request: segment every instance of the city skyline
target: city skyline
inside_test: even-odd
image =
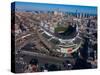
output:
[[[37,10],[49,11],[53,11],[57,10],[55,11],[69,12],[76,13],[77,10],[77,13],[85,13],[90,14],[97,15],[97,7],[95,6],[87,6],[73,5],[67,5],[57,4],[53,4],[39,3],[33,3],[27,2],[29,3],[23,2],[16,2],[16,9],[24,11],[22,10],[27,11],[28,10],[32,11]],[[49,8],[49,9],[48,10],[48,8]]]

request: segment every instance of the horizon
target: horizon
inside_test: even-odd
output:
[[[36,10],[40,11],[38,10],[49,11],[56,11],[69,12],[76,13],[77,10],[77,13],[84,13],[97,15],[97,7],[93,6],[87,6],[73,5],[69,5],[65,4],[67,5],[63,4],[54,4],[42,3],[38,3],[24,2],[14,2],[11,4],[15,3],[15,9],[27,11],[27,10],[34,11],[32,10]],[[13,7],[12,8],[13,10]]]

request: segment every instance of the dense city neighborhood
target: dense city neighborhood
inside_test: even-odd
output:
[[[14,13],[12,9],[12,21],[16,22],[14,23],[12,23],[12,39],[15,40],[15,70],[17,73],[28,72],[37,72],[54,71],[67,70],[86,69],[92,69],[97,68],[97,15],[93,15],[88,13],[80,13],[77,8],[75,11],[75,13],[69,12],[62,12],[60,8],[58,7],[59,8],[51,11],[33,10],[35,9],[31,10],[21,11],[16,8]]]

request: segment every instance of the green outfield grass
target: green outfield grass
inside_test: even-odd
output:
[[[56,33],[60,32],[64,32],[67,31],[68,27],[63,27],[59,26],[61,27],[56,27],[55,30]]]
[[[59,26],[61,27],[56,27],[55,30],[55,32],[65,32],[67,29],[67,27],[63,27]]]

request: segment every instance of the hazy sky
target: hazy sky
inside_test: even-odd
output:
[[[38,3],[24,2],[16,2],[16,7],[17,9],[28,10],[58,10],[59,9],[61,11],[74,12],[76,12],[77,9],[77,12],[88,13],[93,14],[97,14],[97,7],[91,6],[80,6],[76,5],[78,6],[74,5],[66,5],[56,4],[52,4]]]

